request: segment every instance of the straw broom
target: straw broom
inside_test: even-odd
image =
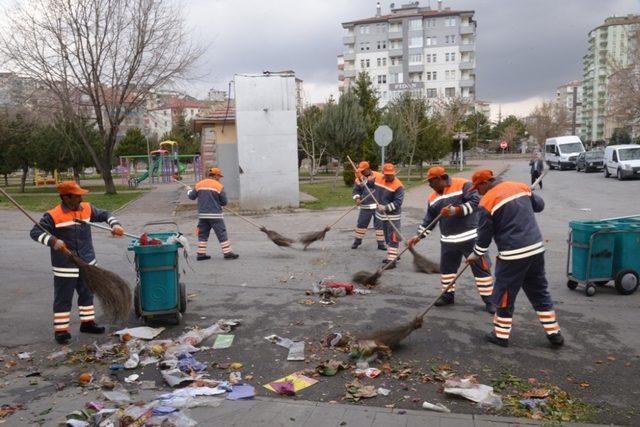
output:
[[[223,209],[231,213],[265,233],[270,240],[277,245],[283,247],[290,247],[296,241],[286,237],[275,231],[270,230],[263,226],[233,210],[225,206]],[[185,188],[191,188],[186,184],[181,181],[174,178],[173,180],[181,185]]]
[[[127,320],[130,314],[132,302],[132,297],[130,288],[127,282],[115,273],[94,265],[90,265],[65,247],[63,251],[67,258],[79,268],[80,276],[88,287],[100,301],[105,314],[115,321],[122,320]],[[0,188],[0,192],[44,233],[51,234],[9,195],[4,189]]]
[[[331,224],[327,226],[322,230],[314,232],[310,232],[302,235],[299,240],[304,246],[303,250],[307,250],[308,246],[315,242],[315,241],[324,240],[326,233],[332,229],[335,225],[351,212],[359,206],[357,205],[353,205],[342,214]],[[370,196],[366,195],[363,200]]]

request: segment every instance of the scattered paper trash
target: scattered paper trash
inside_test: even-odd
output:
[[[65,356],[72,351],[67,347],[66,346],[63,350],[57,351],[52,353],[47,356],[47,360],[54,360]]]
[[[159,359],[155,357],[149,356],[145,356],[139,361],[140,366],[146,366],[151,364],[155,364],[159,362]]]
[[[185,397],[208,396],[214,396],[223,394],[227,392],[226,388],[220,387],[188,387],[176,390],[170,393],[166,393],[160,396],[160,399],[165,400],[172,399],[178,397]]]
[[[294,392],[298,392],[304,389],[317,383],[318,381],[314,379],[308,377],[298,372],[296,372],[287,376],[276,380],[264,385],[264,387],[273,392],[277,392],[273,385],[274,383],[291,382],[293,385]]]
[[[434,411],[436,412],[449,413],[451,412],[448,408],[443,405],[439,403],[435,404],[426,401],[422,403],[422,408],[428,410]]]
[[[128,333],[131,337],[136,338],[147,340],[151,340],[156,337],[166,329],[163,327],[157,328],[153,328],[146,326],[139,326],[141,327],[130,328],[126,328],[115,332],[114,334],[121,336]]]
[[[229,373],[229,382],[232,384],[238,384],[242,383],[242,376],[241,372],[237,371],[236,371]]]
[[[137,374],[133,374],[128,376],[124,379],[125,383],[134,383],[138,380],[140,376]]]
[[[381,372],[380,369],[374,368],[366,368],[364,369],[356,369],[354,372],[355,376],[360,378],[364,376],[368,377],[369,378],[375,378],[379,376]]]
[[[332,359],[324,362],[316,367],[316,371],[321,375],[326,376],[334,376],[342,369],[346,369],[349,367],[346,363],[335,360],[336,359]]]
[[[287,338],[285,338],[275,335],[272,335],[265,337],[265,339],[272,342],[273,343],[285,348],[289,349],[293,343],[293,341]]]
[[[131,401],[131,399],[128,391],[121,389],[122,390],[104,391],[102,392],[103,396],[108,400],[117,403],[126,403]]]
[[[502,402],[501,397],[493,392],[493,387],[478,383],[472,378],[466,378],[462,379],[456,378],[446,379],[444,386],[444,393],[457,395],[480,404],[494,407],[498,409],[502,408]]]
[[[196,381],[201,379],[203,377],[200,375],[189,375],[183,372],[177,368],[160,371],[163,378],[171,387],[175,387]]]
[[[273,386],[274,391],[281,395],[292,396],[296,394],[293,382],[291,381],[283,381],[281,382],[277,382],[271,383],[272,388]]]
[[[234,385],[231,392],[227,396],[227,400],[235,400],[250,399],[254,397],[256,393],[254,387],[250,385]]]
[[[131,353],[128,360],[124,363],[124,368],[127,369],[133,369],[137,368],[140,362],[140,358],[138,353]]]
[[[377,396],[377,391],[375,387],[371,385],[363,386],[357,378],[354,381],[346,384],[345,386],[347,390],[344,398],[349,400],[358,401],[363,398],[371,398]]]
[[[523,399],[518,402],[525,407],[530,410],[534,410],[535,409],[539,406],[545,405],[547,403],[547,399],[545,398],[539,399],[541,398],[532,398],[528,399]]]
[[[205,329],[196,328],[180,336],[177,341],[182,344],[189,344],[195,346],[199,345],[201,342],[215,334],[227,333],[231,331],[232,327],[237,326],[242,321],[239,319],[229,319],[231,320],[220,319],[213,325]]]
[[[289,349],[289,352],[287,358],[288,361],[305,361],[304,351],[305,345],[304,341],[300,341],[298,342],[294,342]]]
[[[225,349],[231,347],[232,344],[234,340],[234,335],[224,334],[218,334],[213,345],[213,349]]]
[[[181,353],[177,355],[177,366],[179,370],[185,373],[189,373],[193,371],[197,372],[201,372],[205,370],[207,366],[202,363],[197,361],[190,353],[186,352],[185,353]]]
[[[377,393],[380,395],[384,396],[388,396],[390,394],[391,390],[384,388],[380,387],[377,389]]]
[[[23,360],[28,360],[32,358],[33,352],[23,352],[18,354],[17,355],[18,359]]]

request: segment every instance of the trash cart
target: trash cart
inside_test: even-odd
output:
[[[634,220],[603,220],[601,221],[571,221],[568,243],[568,249],[566,269],[568,281],[567,286],[573,290],[583,283],[586,296],[593,296],[596,292],[596,285],[603,286],[614,280],[615,289],[621,294],[626,295],[635,292],[639,285],[640,260],[637,255],[640,250],[640,221]]]
[[[145,245],[141,244],[140,239],[134,239],[129,245],[128,250],[135,253],[136,284],[134,295],[134,307],[136,316],[145,322],[172,321],[179,324],[186,309],[186,289],[184,283],[180,282],[178,250],[182,247],[175,237],[179,236],[180,232],[176,223],[171,221],[161,221],[144,224],[143,229],[148,239],[157,239],[161,244],[154,244]],[[172,225],[175,231],[165,232],[145,232],[149,226]]]

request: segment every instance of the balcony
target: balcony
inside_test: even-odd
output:
[[[344,76],[347,78],[354,78],[356,75],[356,70],[354,69],[347,69],[349,70],[344,70]]]
[[[347,45],[356,43],[355,42],[355,35],[348,35],[343,37],[343,44]]]
[[[474,52],[475,50],[475,43],[470,43],[466,44],[463,44],[459,45],[459,51],[462,52]]]
[[[459,31],[461,35],[470,34],[475,34],[475,26],[469,25],[463,26],[465,25],[461,26],[460,27],[460,31]]]
[[[420,72],[420,73],[424,71],[424,64],[412,64],[408,66],[408,72],[411,73]]]
[[[388,36],[389,40],[398,40],[403,38],[403,34],[402,30],[394,31],[389,30]]]
[[[343,56],[343,60],[346,61],[354,61],[355,59],[355,53],[353,52],[349,52],[351,53],[344,53]]]
[[[466,87],[474,87],[475,85],[475,79],[463,79],[459,81],[459,84],[461,88]]]
[[[460,61],[459,68],[461,70],[470,70],[475,68],[475,61],[462,61],[461,63]]]
[[[389,55],[389,57],[402,57],[403,55],[403,49],[401,48],[397,48],[399,49],[389,49],[388,53]]]
[[[403,67],[400,63],[399,65],[393,65],[388,68],[390,74],[402,73],[403,71]]]

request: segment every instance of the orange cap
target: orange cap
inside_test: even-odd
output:
[[[222,177],[224,177],[223,173],[222,173],[220,168],[216,167],[214,167],[209,170],[209,175],[218,175]]]
[[[396,173],[396,171],[393,164],[389,163],[385,163],[383,167],[383,174],[387,175],[391,175],[391,174],[395,175]]]
[[[478,185],[489,181],[494,178],[493,171],[486,169],[482,169],[484,170],[479,170],[474,173],[472,177],[472,185],[469,191],[473,191],[476,190]]]
[[[58,184],[57,188],[59,195],[84,195],[90,191],[83,189],[79,186],[77,182],[73,181],[65,181]]]
[[[443,167],[439,166],[437,166],[430,168],[427,172],[427,178],[425,179],[430,180],[436,178],[442,177],[442,176],[446,175],[446,171]]]
[[[370,169],[370,165],[369,162],[365,161],[361,161],[358,166],[357,169],[358,172],[361,172],[367,169]]]

